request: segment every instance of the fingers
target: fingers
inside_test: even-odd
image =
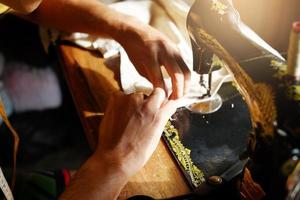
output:
[[[181,55],[177,54],[175,56],[176,62],[177,60],[178,65],[181,69],[183,73],[184,77],[184,93],[185,95],[188,91],[191,83],[191,72],[190,70],[182,58]]]
[[[156,122],[157,122],[164,125],[167,120],[175,113],[177,108],[178,108],[178,101],[174,100],[168,100],[166,96],[166,93],[160,88],[155,88],[155,89],[148,99],[147,100],[144,106],[148,111],[147,113],[149,114],[149,111],[152,111],[152,112],[155,116]]]
[[[151,95],[148,98],[144,106],[144,108],[148,110],[149,111],[153,111],[153,113],[156,113],[157,111],[161,106],[166,99],[166,94],[164,90],[160,88],[155,88]]]
[[[153,124],[153,127],[155,127],[157,131],[154,131],[151,136],[153,140],[156,144],[158,143],[165,126],[167,122],[176,111],[177,107],[176,101],[174,100],[166,100],[161,106],[157,113],[156,112],[155,120]]]
[[[175,99],[179,98],[183,96],[184,82],[184,78],[182,70],[180,68],[176,62],[172,57],[168,56],[163,56],[165,57],[161,60],[161,64],[164,65],[167,71],[171,78],[172,84],[172,93],[170,97],[171,99]]]
[[[184,82],[184,78],[182,70],[180,68],[177,63],[172,54],[172,51],[168,50],[166,46],[165,49],[162,54],[160,58],[160,62],[166,69],[168,73],[171,78],[172,82],[172,93],[170,97],[170,99],[175,99],[179,98],[183,96]]]
[[[167,48],[165,52],[163,55],[160,60],[162,65],[164,65],[167,71],[171,78],[172,82],[172,95],[171,93],[170,99],[176,99],[182,97],[187,91],[189,87],[191,74],[190,71],[178,52],[173,49],[169,50]]]
[[[176,100],[168,100],[162,107],[160,111],[159,112],[157,119],[157,123],[158,122],[160,126],[164,127],[167,122],[176,111],[178,107],[178,102],[177,104]]]
[[[167,94],[167,89],[165,85],[161,69],[158,61],[155,61],[155,63],[149,64],[151,65],[147,68],[150,70],[147,75],[150,80],[150,81],[153,85],[153,88],[160,88],[164,90]]]
[[[141,75],[145,77],[153,84],[153,88],[161,88],[167,92],[167,87],[166,89],[165,85],[161,69],[159,63],[156,59],[155,56],[150,57],[152,58],[149,57],[142,62],[135,62],[134,64],[137,70]]]
[[[151,140],[155,147],[158,143],[162,133],[165,125],[167,121],[172,115],[176,111],[177,107],[176,104],[174,100],[168,100],[165,92],[160,88],[155,88],[155,89],[151,95],[150,95],[145,104],[144,103],[145,108],[143,109],[144,117],[148,119],[148,125],[151,125],[148,130],[152,129],[147,136],[148,140]]]

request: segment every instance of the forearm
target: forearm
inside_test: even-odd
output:
[[[131,26],[131,21],[134,21],[132,17],[119,13],[105,5],[96,0],[43,0],[39,7],[32,13],[26,17],[35,22],[46,26],[55,28],[63,31],[70,32],[82,32],[92,34],[99,36],[117,39],[120,34],[126,29]]]
[[[70,200],[68,199],[76,200],[83,199],[87,200],[92,199],[90,200],[97,199],[116,199],[118,196],[121,190],[125,185],[127,181],[128,177],[121,171],[117,168],[111,165],[103,159],[102,162],[99,162],[99,158],[102,159],[93,155],[79,170],[76,174],[70,185],[60,198],[60,200]]]

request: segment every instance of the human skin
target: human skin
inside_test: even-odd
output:
[[[123,46],[132,62],[139,73],[147,78],[155,87],[159,87],[167,90],[164,83],[161,71],[161,66],[164,66],[171,77],[172,83],[172,93],[169,99],[175,99],[183,96],[189,86],[190,78],[190,72],[180,55],[178,50],[174,44],[164,35],[150,26],[141,22],[134,17],[123,14],[112,9],[96,0],[5,0],[0,0],[0,2],[7,4],[16,10],[16,14],[24,17],[39,24],[69,32],[83,32],[103,37],[111,38],[117,41]]]
[[[177,101],[173,100],[168,100],[165,93],[162,89],[158,88],[149,96],[145,100],[143,94],[137,94],[125,95],[121,92],[114,95],[109,102],[105,114],[104,118],[100,126],[98,146],[95,152],[84,164],[79,170],[64,194],[59,198],[62,200],[91,199],[116,199],[122,189],[131,177],[143,167],[155,150],[158,144],[165,125],[167,121],[176,110]]]
[[[148,160],[158,145],[164,126],[176,109],[177,99],[183,96],[189,85],[190,79],[190,72],[175,46],[167,37],[148,25],[142,23],[135,18],[118,12],[95,0],[42,0],[37,0],[38,6],[31,4],[31,0],[0,0],[0,2],[4,3],[16,10],[15,14],[21,16],[39,24],[69,32],[83,32],[103,37],[111,38],[117,41],[123,46],[132,62],[138,71],[152,82],[155,89],[151,95],[145,99],[143,94],[137,94],[125,95],[121,93],[116,93],[110,101],[99,129],[99,140],[97,149],[94,153],[82,166],[76,174],[70,185],[60,199],[116,199],[121,190],[128,181]],[[172,80],[172,96],[167,97],[168,92],[165,87],[161,72],[161,66],[165,67]],[[18,3],[22,3],[21,7]]]
[[[20,12],[25,13],[30,13],[34,11],[40,4],[42,0],[1,0],[0,2]]]

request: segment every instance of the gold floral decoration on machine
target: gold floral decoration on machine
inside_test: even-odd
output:
[[[170,121],[168,121],[165,127],[164,131],[164,135],[170,147],[177,158],[181,166],[188,175],[189,176],[192,183],[195,187],[198,187],[201,183],[205,182],[204,173],[195,165],[194,164],[190,156],[191,150],[188,149],[184,147],[180,140],[178,130],[174,127]]]
[[[211,9],[218,12],[218,14],[222,15],[226,14],[226,11],[228,8],[226,5],[217,0],[213,0],[212,6]]]

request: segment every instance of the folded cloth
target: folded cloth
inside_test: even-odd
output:
[[[192,72],[192,52],[190,45],[185,23],[189,9],[191,5],[191,1],[183,0],[143,0],[141,1],[126,1],[115,3],[108,6],[120,12],[137,17],[137,18],[143,22],[151,25],[163,33],[175,43],[181,54],[183,59]],[[89,49],[98,50],[102,53],[105,59],[120,56],[120,66],[121,84],[123,91],[127,94],[135,92],[143,92],[146,94],[150,94],[153,89],[152,84],[144,77],[139,74],[131,62],[126,52],[119,43],[113,40],[100,38],[82,33],[74,33],[70,35],[63,35],[60,39],[71,41],[82,47]],[[195,73],[192,73],[192,85],[190,90],[187,94],[181,101],[181,106],[186,106],[196,102],[206,101],[209,99],[202,100],[198,98],[206,92],[205,88],[199,84],[199,75]],[[223,82],[232,80],[231,76],[230,76],[225,69],[214,72],[211,94],[216,94]],[[163,69],[163,75],[167,87],[171,92],[171,83],[170,78],[167,72]],[[206,82],[208,82],[208,77],[205,75]]]

